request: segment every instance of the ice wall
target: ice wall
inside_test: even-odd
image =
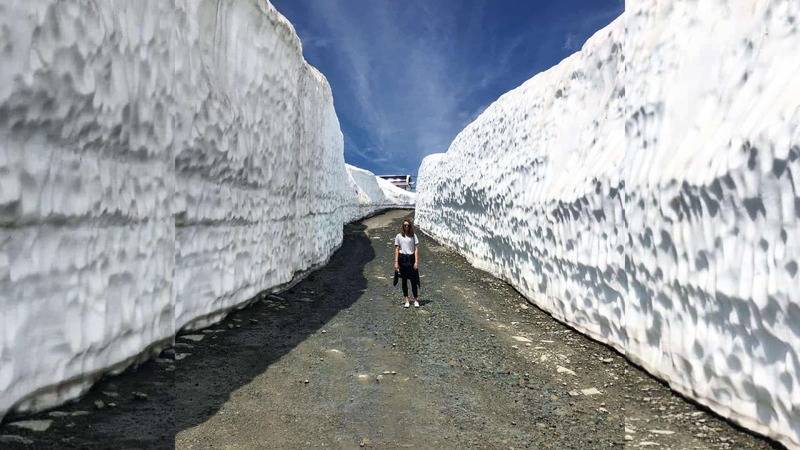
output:
[[[261,291],[277,289],[325,261],[342,241],[342,223],[360,218],[358,191],[373,187],[360,187],[344,167],[341,136],[327,80],[303,60],[299,41],[290,24],[265,0],[120,0],[41,0],[0,2],[0,327],[0,419],[8,412],[23,413],[43,409],[81,394],[104,373],[119,371],[168,344],[178,329],[206,325]],[[381,208],[391,204],[382,198]]]
[[[172,105],[175,93],[170,85],[176,12],[165,1],[130,2],[41,1],[0,3],[0,185],[0,418],[9,408],[22,412],[40,409],[81,393],[105,370],[122,368],[148,349],[169,340],[174,333],[172,293],[174,247],[172,141],[171,124],[179,120],[179,112]]]
[[[414,208],[416,203],[416,193],[402,189],[396,186],[389,181],[379,177],[376,178],[377,183],[381,189],[389,204],[395,207]]]
[[[580,51],[503,96],[457,136],[447,153],[428,156],[420,167],[416,222],[425,231],[457,248],[477,266],[508,280],[535,303],[585,333],[611,345],[679,391],[743,425],[793,447],[800,447],[800,278],[800,80],[800,3],[787,0],[690,2],[628,1],[624,15],[590,39]]]
[[[290,282],[295,274],[324,263],[342,239],[342,206],[350,201],[346,199],[342,136],[333,106],[331,91],[324,77],[302,59],[299,41],[291,25],[266,3],[251,1],[186,1],[180,3],[185,44],[176,78],[176,99],[182,109],[196,112],[181,126],[175,159],[177,198],[175,295],[177,328],[200,326],[265,289]]]
[[[345,217],[352,218],[361,218],[389,208],[413,208],[415,202],[416,194],[399,188],[387,181],[375,176],[372,172],[350,165],[346,165],[352,188],[355,194],[356,202],[350,204]]]

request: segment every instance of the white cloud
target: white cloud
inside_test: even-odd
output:
[[[564,49],[572,51],[576,51],[580,49],[582,44],[577,35],[573,33],[568,33],[563,46]]]
[[[456,25],[451,18],[438,13],[433,6],[423,3],[424,12],[406,10],[402,3],[390,2],[372,2],[368,8],[354,9],[352,3],[325,1],[316,3],[313,12],[327,28],[339,52],[345,57],[342,63],[354,83],[349,88],[358,107],[360,119],[373,138],[377,147],[357,150],[360,155],[380,155],[393,147],[402,155],[384,155],[384,159],[403,158],[407,155],[414,159],[414,164],[422,156],[446,146],[460,128],[459,103],[466,88],[465,76],[448,65],[453,61],[447,51],[456,44],[450,37]],[[400,25],[405,19],[416,19],[414,35]],[[343,94],[334,91],[335,96]]]
[[[510,39],[500,35],[485,23],[485,3],[478,3],[470,10],[444,13],[442,3],[426,1],[376,1],[362,2],[319,0],[309,10],[317,30],[302,30],[301,37],[306,47],[338,58],[340,76],[334,89],[337,111],[344,122],[366,131],[367,136],[345,136],[349,154],[388,169],[393,165],[413,172],[422,156],[446,150],[457,133],[480,114],[495,98],[476,110],[473,105],[476,97],[499,88],[498,83],[506,81],[522,54],[530,58],[545,41],[530,42],[530,35],[522,33]],[[562,23],[560,28],[569,31],[562,45],[571,52],[579,49],[586,35],[609,21],[620,11],[602,11],[579,19],[579,23]],[[464,36],[469,36],[469,43],[477,47],[465,48]]]

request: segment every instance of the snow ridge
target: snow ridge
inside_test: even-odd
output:
[[[426,157],[418,174],[417,224],[426,232],[458,249],[475,265],[509,281],[530,300],[586,334],[611,345],[679,391],[740,424],[795,448],[800,448],[800,325],[800,77],[800,4],[791,0],[672,2],[629,0],[624,15],[591,38],[580,51],[501,97],[457,136],[446,153]]]
[[[106,0],[98,3],[79,0],[41,0],[0,5],[0,40],[3,44],[0,71],[0,417],[46,409],[82,394],[102,375],[120,371],[168,346],[178,329],[205,326],[264,290],[275,290],[325,262],[342,241],[342,224],[394,205],[372,174],[363,170],[356,181],[344,166],[342,137],[327,80],[302,58],[300,42],[290,23],[265,0]]]

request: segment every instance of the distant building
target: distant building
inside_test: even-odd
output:
[[[410,191],[414,191],[414,183],[411,175],[379,175],[379,177],[389,181],[396,186],[402,189]]]

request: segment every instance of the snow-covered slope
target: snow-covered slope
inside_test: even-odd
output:
[[[174,333],[172,290],[174,249],[173,125],[182,121],[182,112],[173,107],[175,94],[171,81],[176,12],[164,1],[129,2],[124,0],[97,2],[43,0],[4,2],[0,8],[0,40],[4,49],[0,66],[0,304],[0,417],[9,409],[28,411],[43,408],[79,394],[106,370],[123,368],[148,349],[169,341]]]
[[[351,205],[351,210],[349,214],[352,217],[363,217],[368,215],[379,209],[384,208],[388,202],[383,192],[378,185],[375,176],[372,172],[350,165],[345,165],[356,195],[357,202]]]
[[[396,186],[389,181],[379,177],[375,177],[377,182],[388,202],[388,203],[394,207],[414,208],[416,201],[416,193],[405,190]]]
[[[3,54],[0,69],[0,416],[43,409],[79,395],[104,373],[118,371],[168,345],[178,328],[203,326],[263,290],[276,289],[325,261],[342,241],[342,224],[360,217],[358,191],[374,190],[374,177],[360,188],[345,168],[339,127],[327,81],[301,58],[300,43],[290,24],[264,0],[106,0],[98,3],[75,0],[4,1],[0,6],[0,40]],[[377,203],[386,208],[392,203],[381,197]]]
[[[793,0],[674,2],[642,0],[628,2],[623,16],[591,38],[581,51],[503,96],[457,136],[447,153],[429,156],[420,167],[416,221],[423,230],[457,248],[475,264],[509,281],[535,303],[591,336],[608,343],[680,391],[745,426],[797,448],[800,444],[800,161],[800,3]]]
[[[347,217],[364,217],[388,208],[412,208],[415,202],[416,194],[399,188],[387,181],[375,176],[372,172],[350,165],[346,165],[353,189],[356,193],[356,203],[350,205]]]
[[[342,240],[342,204],[347,204],[342,136],[333,106],[331,91],[324,77],[302,59],[299,41],[291,25],[268,4],[254,1],[230,1],[214,2],[181,1],[184,18],[183,39],[175,97],[180,109],[194,112],[176,134],[175,168],[177,203],[175,272],[176,328],[201,326],[265,289],[290,282],[295,274],[325,262]]]

